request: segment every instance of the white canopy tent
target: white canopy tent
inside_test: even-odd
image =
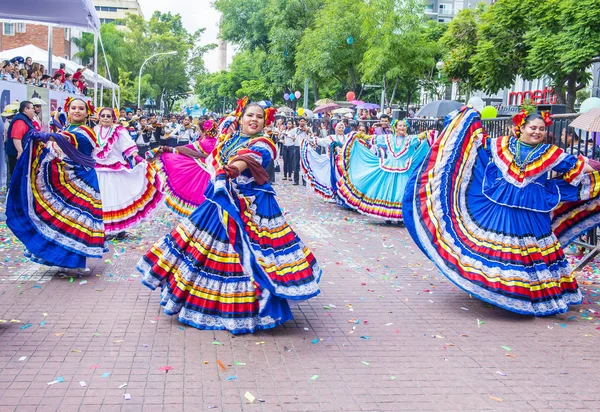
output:
[[[0,19],[24,21],[28,22],[78,28],[82,30],[97,33],[100,28],[100,21],[91,0],[32,0],[28,1],[3,1],[0,10]]]
[[[24,58],[31,57],[33,61],[45,65],[47,61],[48,52],[33,45],[28,45],[4,51],[0,51],[0,60],[9,60],[17,56],[20,56]],[[65,64],[68,73],[74,73],[81,66],[73,61],[56,56],[52,56],[52,61],[53,69],[58,69],[61,63]],[[98,83],[107,89],[117,89],[118,86],[102,76],[98,74]],[[84,73],[85,79],[93,79],[95,75],[94,71],[88,69]]]
[[[94,46],[94,105],[98,104],[97,97],[99,78],[97,74],[97,47],[100,30],[100,22],[94,6],[92,0],[38,0],[20,1],[2,1],[2,7],[0,7],[0,20],[19,21],[48,24],[48,48],[46,64],[50,73],[54,66],[53,61],[56,57],[52,56],[52,26],[59,26],[79,28],[84,31],[93,32],[95,37]],[[121,103],[115,100],[115,88],[112,88],[112,95],[113,105]],[[105,63],[108,68],[108,63],[105,55]],[[116,88],[120,98],[120,89]],[[109,71],[109,82],[111,80]],[[100,37],[100,45],[102,41]]]

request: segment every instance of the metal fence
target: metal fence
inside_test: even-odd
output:
[[[553,115],[553,124],[548,128],[547,142],[563,148],[567,153],[584,156],[596,160],[600,160],[600,133],[593,133],[573,129],[569,125],[579,114],[567,114]],[[589,232],[574,243],[579,246],[591,250],[584,258],[576,269],[580,269],[592,260],[600,251],[598,240],[600,236],[600,228]],[[513,133],[513,124],[510,116],[505,118],[485,119],[482,122],[484,128],[489,135],[494,138],[507,135]],[[429,130],[436,130],[441,131],[443,127],[443,119],[436,119],[408,118],[410,134],[417,134]],[[325,119],[319,118],[308,120],[314,132],[318,134],[322,123],[326,121],[326,129],[328,134],[333,133],[333,125],[342,119],[336,118]],[[361,124],[367,125],[367,130],[380,120],[349,120],[351,127],[356,128]],[[296,121],[300,117],[293,117],[277,116],[286,120],[292,119]]]

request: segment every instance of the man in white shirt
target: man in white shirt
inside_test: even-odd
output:
[[[282,141],[282,154],[284,165],[284,175],[282,180],[292,180],[293,170],[293,166],[292,168],[293,161],[294,141],[291,137],[291,133],[294,128],[294,123],[291,119],[286,121],[286,128],[281,132],[280,137]]]
[[[177,147],[177,137],[179,133],[180,126],[177,122],[177,119],[175,115],[171,115],[170,121],[164,129],[164,138],[161,144],[169,147]]]
[[[300,173],[300,147],[303,140],[309,138],[312,134],[311,130],[307,125],[307,119],[303,117],[298,120],[298,126],[290,131],[290,137],[294,144],[292,154],[291,165],[293,172],[294,181],[293,185],[299,185]]]

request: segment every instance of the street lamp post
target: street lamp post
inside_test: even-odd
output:
[[[147,58],[143,63],[140,68],[138,79],[138,91],[137,108],[140,108],[141,88],[141,77],[143,69],[146,63],[151,59],[157,56],[164,55],[170,55],[177,54],[177,51],[172,51],[168,52],[163,52],[154,54]]]

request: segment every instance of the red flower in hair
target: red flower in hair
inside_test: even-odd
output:
[[[546,127],[549,127],[552,123],[553,122],[550,114],[549,111],[543,111],[539,113],[543,119],[545,123]]]
[[[520,112],[514,116],[513,116],[512,120],[514,125],[518,127],[519,127],[524,123],[526,118],[528,115],[527,111],[523,109]]]
[[[275,117],[276,113],[277,110],[273,107],[270,107],[265,109],[265,125],[269,126],[270,125],[275,121]]]
[[[236,102],[238,103],[238,104],[236,109],[234,115],[235,116],[239,118],[241,115],[244,108],[248,102],[248,97],[246,96]]]

